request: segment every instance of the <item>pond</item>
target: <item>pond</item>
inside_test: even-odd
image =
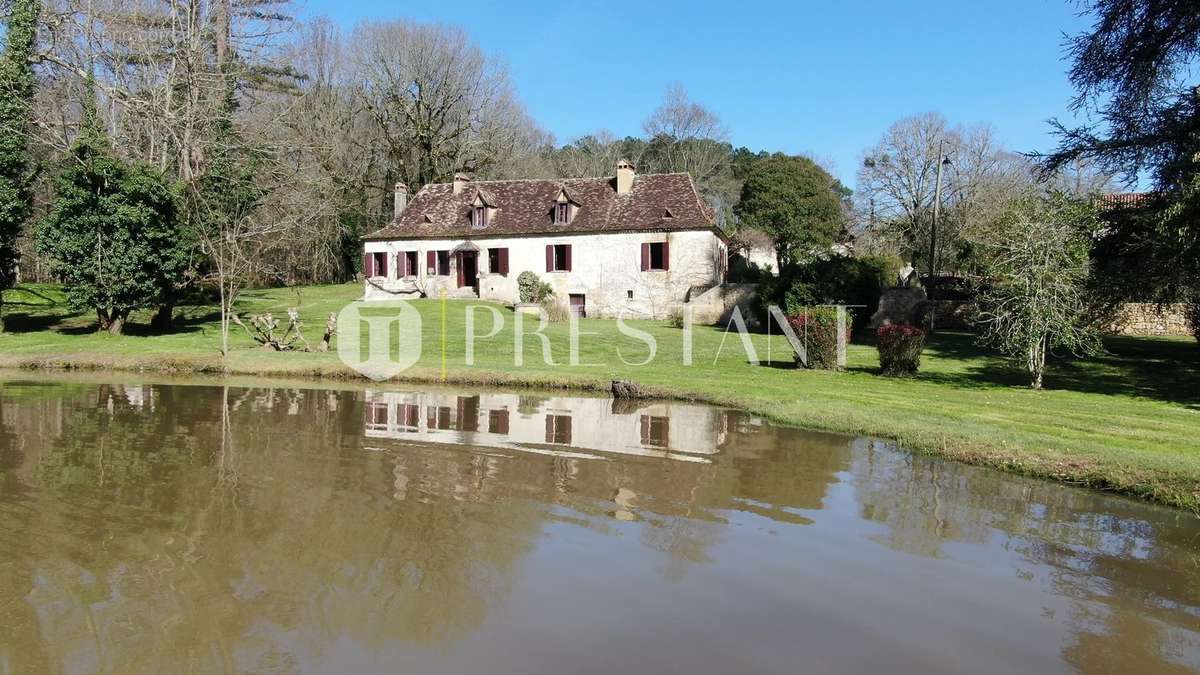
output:
[[[1195,516],[1125,499],[897,452],[888,442],[783,428],[742,412],[686,403],[626,401],[523,391],[311,385],[259,382],[137,383],[23,374],[0,384],[0,673],[665,673],[920,673],[1189,672],[1200,667],[1200,523]]]

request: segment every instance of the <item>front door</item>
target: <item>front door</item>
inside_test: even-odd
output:
[[[586,317],[586,299],[584,294],[569,294],[569,305],[570,311],[580,318]]]
[[[458,264],[457,284],[459,288],[471,286],[478,294],[479,288],[478,265],[478,252],[474,251],[461,251],[457,253],[459,257]]]

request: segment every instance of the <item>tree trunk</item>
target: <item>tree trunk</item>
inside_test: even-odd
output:
[[[173,298],[166,298],[163,303],[159,306],[151,321],[151,326],[154,330],[165,331],[169,330],[172,325],[175,302]]]
[[[127,316],[127,312],[114,312],[111,317],[107,330],[111,335],[122,335]]]
[[[1030,346],[1028,366],[1031,377],[1031,388],[1037,390],[1042,388],[1043,377],[1045,368],[1046,344],[1046,338],[1044,337]]]
[[[110,329],[111,319],[108,310],[103,308],[96,308],[98,323],[98,331],[106,331]]]
[[[221,352],[223,357],[227,357],[229,352],[228,343],[228,339],[230,319],[230,304],[227,300],[225,281],[223,278],[218,280],[220,289],[221,331]]]

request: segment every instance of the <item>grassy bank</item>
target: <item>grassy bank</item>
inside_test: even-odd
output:
[[[466,364],[464,340],[466,301],[446,302],[446,375],[451,382],[606,388],[611,378],[629,378],[664,394],[746,408],[778,421],[814,428],[897,439],[907,449],[1127,494],[1200,512],[1200,351],[1191,339],[1114,338],[1108,341],[1109,355],[1088,361],[1057,361],[1050,367],[1044,392],[1025,389],[1023,375],[995,356],[977,349],[968,334],[940,333],[931,340],[918,378],[890,379],[878,376],[875,350],[869,345],[850,345],[847,371],[842,374],[794,370],[786,345],[777,336],[771,343],[774,360],[767,360],[768,336],[752,336],[763,365],[750,365],[737,337],[709,327],[694,328],[692,366],[683,367],[683,332],[662,322],[632,320],[629,324],[654,336],[658,344],[656,357],[648,366],[625,365],[644,360],[649,352],[643,342],[619,333],[614,321],[584,320],[578,355],[579,365],[569,365],[569,340],[565,323],[548,328],[554,366],[542,362],[538,340],[526,337],[523,368],[514,367],[513,313],[502,309],[505,325],[496,337],[476,342],[474,366]],[[128,336],[95,334],[93,318],[68,311],[55,287],[24,287],[5,295],[10,333],[0,336],[0,367],[59,367],[205,371],[284,376],[354,377],[334,354],[278,353],[258,351],[242,332],[234,333],[235,352],[225,361],[218,356],[219,330],[214,306],[183,306],[176,330],[157,335],[142,326],[149,316],[135,316]],[[306,334],[315,344],[327,315],[357,298],[361,289],[357,284],[248,292],[242,300],[242,312],[272,311],[279,314],[296,305],[309,325]],[[438,380],[442,374],[441,303],[433,299],[414,302],[424,318],[424,344],[419,365],[400,376],[407,380]],[[477,333],[488,333],[492,319],[483,311],[476,313]]]

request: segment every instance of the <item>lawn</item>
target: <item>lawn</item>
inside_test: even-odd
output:
[[[1192,339],[1115,337],[1107,341],[1108,354],[1091,360],[1056,360],[1049,369],[1044,392],[1027,389],[1022,374],[994,355],[976,347],[970,334],[943,332],[933,337],[916,378],[892,379],[878,376],[876,352],[870,344],[851,344],[846,373],[816,372],[793,369],[786,343],[777,336],[771,341],[773,360],[767,361],[768,336],[751,337],[764,363],[750,365],[737,336],[712,327],[694,328],[692,366],[683,366],[683,331],[659,321],[630,321],[629,325],[653,335],[658,353],[648,366],[626,365],[644,360],[649,352],[643,341],[621,334],[612,320],[583,320],[579,351],[579,365],[570,365],[567,324],[553,324],[547,329],[555,365],[543,364],[537,339],[525,336],[524,367],[514,367],[513,312],[500,308],[506,324],[496,337],[476,342],[474,366],[466,365],[463,333],[467,301],[446,301],[445,369],[449,382],[606,388],[612,378],[632,379],[660,393],[745,408],[775,420],[807,427],[894,439],[907,449],[1127,494],[1200,512],[1200,350]],[[0,367],[75,367],[227,372],[269,375],[354,376],[335,354],[263,352],[239,330],[233,336],[234,351],[226,361],[219,356],[219,328],[215,306],[181,307],[176,330],[154,335],[144,326],[149,316],[135,316],[127,336],[96,334],[93,317],[70,312],[53,286],[24,286],[5,295],[9,333],[0,336]],[[361,295],[358,284],[250,291],[242,297],[240,311],[285,313],[287,307],[299,306],[309,341],[316,343],[326,317]],[[431,381],[442,377],[442,303],[437,300],[415,300],[425,326],[421,361],[400,378]],[[492,324],[489,314],[476,311],[477,333],[487,333]],[[527,333],[536,320],[526,316]]]

